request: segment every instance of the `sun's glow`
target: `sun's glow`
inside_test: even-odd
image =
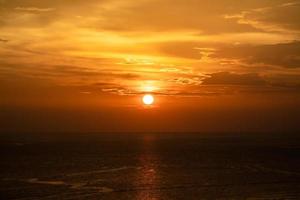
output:
[[[144,95],[143,98],[143,103],[146,105],[152,105],[154,102],[154,97],[152,95],[148,94],[146,95]]]

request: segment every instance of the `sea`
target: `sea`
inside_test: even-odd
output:
[[[98,199],[111,200],[170,200],[245,199],[253,200],[260,199],[300,199],[300,134],[221,133],[101,133],[3,133],[0,140],[0,200],[7,200],[74,200],[94,200]]]

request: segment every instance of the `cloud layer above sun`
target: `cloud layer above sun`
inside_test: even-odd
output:
[[[43,0],[0,0],[0,78],[2,91],[24,90],[24,82],[27,90],[35,91],[38,84],[40,88],[46,87],[61,88],[56,90],[78,91],[85,94],[95,93],[99,94],[134,95],[150,92],[165,96],[197,96],[218,95],[243,92],[248,93],[263,92],[298,92],[300,87],[300,2],[291,0],[247,0],[243,1],[227,0],[141,0],[137,1],[127,0]],[[2,93],[13,98],[13,93]]]

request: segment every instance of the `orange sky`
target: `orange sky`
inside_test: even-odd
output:
[[[56,0],[0,0],[0,112],[0,131],[38,131],[42,130],[57,131],[169,131],[299,131],[300,107],[300,3],[295,0],[212,0],[208,1],[198,0]],[[146,93],[155,94],[156,104],[150,108],[145,108],[141,102],[141,96]]]

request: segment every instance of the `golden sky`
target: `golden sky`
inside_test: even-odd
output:
[[[40,109],[39,113],[43,113],[43,107],[77,108],[88,107],[117,116],[121,113],[130,113],[135,117],[127,121],[122,118],[112,117],[108,126],[94,124],[85,130],[110,130],[115,123],[125,120],[124,125],[120,126],[120,130],[180,130],[205,131],[213,130],[215,115],[206,120],[207,124],[197,126],[199,120],[203,121],[212,112],[226,114],[239,110],[237,116],[243,115],[243,109],[270,113],[264,118],[259,119],[268,121],[267,126],[258,126],[256,130],[269,130],[269,124],[282,121],[281,128],[300,129],[296,122],[300,114],[297,110],[299,106],[300,84],[300,2],[296,0],[173,0],[0,0],[0,105],[2,109],[13,108],[14,111],[4,111],[0,118],[12,123],[20,111],[15,107],[20,106],[24,109]],[[155,94],[156,104],[152,110],[141,108],[140,97],[145,93]],[[141,115],[153,112],[157,113],[143,120],[146,124],[135,127],[129,124]],[[218,116],[217,121],[224,125],[224,130],[235,130],[233,120],[229,122]],[[280,116],[283,111],[287,112],[293,111],[292,117],[269,119],[276,112]],[[166,117],[162,121],[169,121],[166,126],[156,124],[159,115]],[[179,114],[180,118],[168,119],[169,111]],[[257,121],[253,124],[243,125],[240,130],[250,130]],[[177,127],[170,124],[179,121],[185,124]],[[97,115],[86,115],[95,120]],[[34,129],[29,125],[24,130]],[[56,117],[43,120],[48,121]]]

